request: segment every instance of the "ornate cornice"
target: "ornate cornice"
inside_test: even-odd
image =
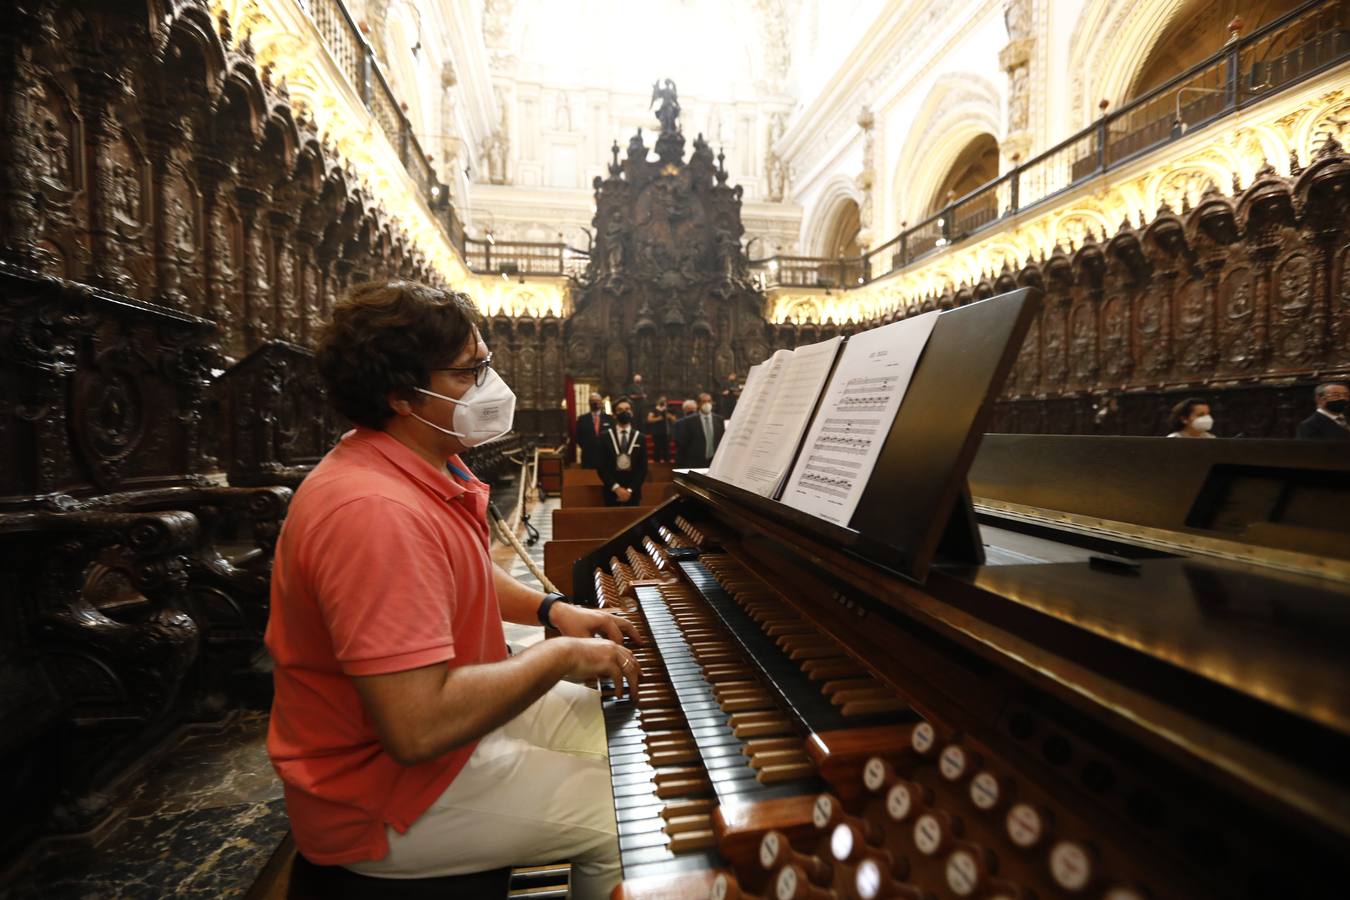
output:
[[[1161,208],[1186,209],[1199,205],[1206,192],[1231,192],[1233,184],[1251,185],[1260,171],[1291,172],[1290,158],[1311,159],[1325,131],[1346,133],[1344,122],[1350,119],[1350,93],[1344,88],[1345,68],[1327,73],[1297,90],[1248,109],[1237,127],[1222,124],[1201,130],[1101,179],[1087,182],[1048,207],[1037,208],[1007,220],[1004,225],[929,256],[922,264],[882,277],[862,287],[831,294],[830,307],[835,321],[858,321],[972,284],[999,272],[1006,263],[1015,272],[1034,259],[1050,257],[1056,247],[1070,254],[1091,235],[1098,241],[1115,232],[1121,222],[1144,223],[1156,218]],[[821,321],[821,294],[791,287],[769,291],[773,320],[811,314]]]

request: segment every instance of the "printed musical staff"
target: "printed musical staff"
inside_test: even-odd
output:
[[[851,337],[844,347],[818,411],[807,432],[802,451],[782,493],[782,502],[840,525],[847,525],[867,484],[936,320],[935,313],[904,320]]]
[[[820,395],[842,342],[842,337],[788,350],[780,350],[762,364],[753,367],[722,444],[709,469],[709,475],[767,497],[776,495],[784,482],[795,452],[800,445],[816,398]]]

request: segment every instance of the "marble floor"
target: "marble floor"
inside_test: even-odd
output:
[[[544,565],[544,543],[552,538],[552,511],[560,506],[561,500],[555,496],[542,501],[536,501],[529,506],[530,522],[539,533],[539,539],[531,546],[526,546],[527,554],[541,571]],[[519,555],[507,544],[499,542],[492,547],[494,560],[520,581],[533,587],[543,589]],[[521,650],[543,639],[543,627],[529,626],[505,623],[506,638],[514,650]],[[522,529],[518,536],[523,544],[527,541]],[[564,591],[570,591],[570,585],[558,587]]]
[[[47,845],[49,852],[0,889],[0,897],[16,900],[149,900],[153,898],[231,898],[243,896],[288,829],[281,788],[266,754],[267,713],[235,711],[219,726],[206,727],[178,737],[159,762],[123,786],[114,802],[122,816],[95,846],[88,841],[69,840]],[[528,553],[542,569],[544,543],[551,531],[551,511],[558,499],[533,504],[531,519],[542,535]],[[494,545],[493,558],[526,583],[538,585],[524,563],[507,545]],[[507,624],[507,639],[518,652],[544,638],[541,627]]]
[[[280,785],[266,756],[267,715],[243,711],[229,717],[220,727],[181,736],[156,766],[125,788],[114,804],[124,811],[120,821],[97,846],[71,840],[49,845],[50,853],[32,865],[0,893],[15,900],[103,900],[107,898],[229,898],[243,895],[288,829]]]

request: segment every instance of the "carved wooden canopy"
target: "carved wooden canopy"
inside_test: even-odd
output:
[[[590,264],[581,280],[575,314],[569,319],[566,366],[570,376],[619,392],[640,371],[651,391],[681,398],[715,386],[731,372],[744,376],[745,368],[768,355],[764,299],[748,275],[748,261],[741,243],[741,186],[729,187],[723,161],[699,134],[686,161],[675,84],[668,79],[655,85],[652,98],[660,128],[653,158],[640,130],[630,139],[624,156],[615,141],[608,177],[594,179],[596,237]]]

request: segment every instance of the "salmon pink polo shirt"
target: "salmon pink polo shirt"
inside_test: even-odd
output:
[[[271,609],[265,640],[274,661],[274,698],[268,736],[268,753],[284,785],[287,809],[298,848],[312,863],[327,865],[381,859],[387,855],[386,823],[404,833],[454,779],[475,749],[476,740],[420,765],[402,766],[385,752],[355,690],[351,676],[387,674],[441,663],[452,667],[501,661],[508,656],[492,573],[486,517],[488,487],[469,474],[467,482],[435,467],[387,433],[360,428],[346,434],[301,484],[294,497],[278,541],[271,582]],[[467,473],[458,456],[447,461]]]

